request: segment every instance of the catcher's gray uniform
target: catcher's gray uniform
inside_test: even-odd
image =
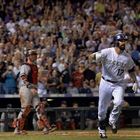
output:
[[[20,90],[19,91],[21,103],[21,107],[27,107],[25,106],[31,105],[35,108],[38,104],[40,101],[39,94],[38,96],[37,91],[34,95],[31,91],[30,88],[28,88],[26,84],[22,81]],[[37,72],[37,70],[36,65],[30,65],[32,66],[30,67],[29,65],[25,64],[21,66],[20,75],[21,76],[28,75],[28,77],[32,77],[32,73],[29,71],[31,71],[31,67],[33,68],[34,69],[34,73],[36,73],[36,77],[34,74],[34,79],[29,79],[29,81],[36,79],[34,80],[37,81],[37,75],[38,77]],[[36,85],[37,87],[37,83],[33,83],[35,84],[32,84],[32,86],[37,88]]]
[[[25,119],[28,115],[30,111],[31,106],[33,106],[35,109],[38,121],[37,122],[38,126],[41,131],[42,129],[44,133],[46,133],[51,130],[52,130],[52,128],[49,123],[45,115],[44,114],[44,103],[43,105],[40,101],[39,95],[37,93],[38,74],[38,70],[37,66],[33,63],[36,58],[37,58],[36,55],[37,55],[35,51],[33,50],[29,50],[27,53],[27,62],[22,65],[20,71],[20,75],[22,80],[20,90],[19,90],[21,105],[21,110],[18,116],[18,118],[15,122],[15,129],[14,134],[27,134],[27,132],[23,130],[25,122]]]

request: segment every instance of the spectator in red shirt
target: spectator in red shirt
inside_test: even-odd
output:
[[[82,85],[83,80],[84,82],[84,78],[83,71],[82,73],[77,65],[75,68],[75,70],[72,74],[72,77],[74,84],[75,87],[81,87]]]

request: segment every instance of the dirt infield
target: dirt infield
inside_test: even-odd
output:
[[[88,130],[82,130],[68,131],[70,130],[66,131],[62,130],[63,131],[57,131],[47,134],[48,135],[64,136],[81,136],[79,137],[86,136],[99,136],[98,131],[96,130],[86,131]],[[108,130],[107,133],[108,136],[129,137],[139,137],[140,139],[140,128],[136,129],[126,129],[128,130],[124,129],[118,130],[118,133],[116,134],[112,134],[111,130]],[[28,135],[31,136],[36,136],[43,135],[41,131],[28,131]],[[0,137],[8,137],[13,136],[13,133],[11,132],[2,132],[4,133],[0,133]]]

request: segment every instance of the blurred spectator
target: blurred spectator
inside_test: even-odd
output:
[[[126,52],[128,52],[132,51],[132,47],[130,43],[127,41],[125,43],[125,48]]]
[[[4,63],[2,62],[0,62],[0,94],[4,94],[4,88],[5,78],[1,76],[5,73]]]
[[[2,77],[5,78],[4,89],[5,94],[12,94],[16,93],[16,86],[17,88],[16,80],[16,76],[13,71],[13,66],[8,66],[8,67],[5,73],[3,73]]]
[[[71,112],[72,116],[72,120],[73,118],[75,122],[76,129],[80,129],[80,111],[79,110],[75,110]],[[75,109],[79,107],[79,106],[77,102],[73,102],[72,108],[73,107]]]
[[[38,73],[38,81],[37,90],[38,94],[44,95],[47,94],[47,90],[46,83],[47,78],[48,70],[41,69],[43,70],[40,69]]]
[[[76,129],[74,119],[72,119],[72,115],[70,111],[59,111],[58,113],[57,111],[56,117],[57,117],[56,121],[58,129],[59,130],[65,129],[70,126],[71,126],[71,129],[74,130]],[[66,108],[67,106],[67,102],[66,101],[62,101],[61,104],[60,108],[61,107],[62,108]]]
[[[57,71],[55,70],[54,69],[51,73],[51,78],[50,76],[47,80],[46,86],[47,85],[49,92],[49,94],[58,94],[59,92],[59,88],[60,90],[61,85],[59,77],[57,77]]]
[[[58,62],[57,65],[58,69],[60,73],[61,73],[65,68],[64,64],[65,66],[65,61],[63,57],[61,57]]]
[[[10,129],[14,129],[12,125],[13,125],[14,118],[15,120],[17,116],[15,111],[14,110],[13,108],[12,110],[12,104],[7,104],[8,118],[7,119],[9,120],[5,120],[5,113],[4,111],[1,115],[1,123],[0,124],[1,132],[5,132],[5,121],[8,121],[8,128]]]
[[[72,79],[75,87],[80,88],[82,85],[83,80],[84,82],[84,76],[82,71],[81,73],[79,66],[78,67],[76,64],[75,69],[72,74]]]
[[[97,45],[95,41],[94,40],[93,36],[91,35],[89,35],[88,39],[89,37],[88,41],[84,42],[86,43],[87,50],[93,52],[95,52]]]
[[[17,76],[20,71],[20,62],[16,60],[13,62],[13,71],[16,76]]]
[[[99,51],[103,49],[108,48],[110,47],[110,43],[107,38],[107,35],[103,35],[103,38],[101,39],[102,41],[99,45],[98,49]]]
[[[96,67],[96,63],[94,62],[92,62],[89,66],[89,68],[86,68],[84,72],[83,72],[85,79],[85,81],[86,79],[88,83],[90,80],[95,80],[95,75],[96,75],[95,71]]]
[[[95,84],[97,83],[93,80],[90,80],[89,83],[89,87],[93,95],[96,93],[98,93],[99,89],[98,85]]]
[[[61,73],[61,77],[60,77],[62,81],[63,85],[64,84],[66,90],[68,87],[68,85],[71,80],[70,75],[70,71],[69,73],[70,69],[69,71],[69,66],[68,62],[65,62],[64,67],[64,69]]]
[[[140,64],[139,62],[140,60],[140,53],[137,49],[137,46],[134,44],[133,44],[132,57],[135,63],[138,65]]]
[[[67,89],[67,92],[65,93],[72,94],[78,94],[79,92],[76,86],[75,88],[72,81],[71,82],[70,81]]]
[[[92,110],[92,108],[95,108],[96,107],[94,102],[90,102],[89,108],[90,106],[91,110],[89,110],[85,112],[85,120],[86,130],[91,130],[95,127],[96,128],[97,127],[98,117],[98,112],[96,110]]]
[[[92,93],[89,87],[88,86],[88,82],[87,81],[83,81],[83,85],[80,89],[79,87],[79,93],[83,93],[87,94]]]

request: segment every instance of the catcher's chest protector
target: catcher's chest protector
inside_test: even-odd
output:
[[[36,65],[34,64],[24,63],[24,64],[29,66],[31,70],[30,71],[27,77],[27,80],[31,83],[35,85],[37,85],[38,81],[38,69]]]

